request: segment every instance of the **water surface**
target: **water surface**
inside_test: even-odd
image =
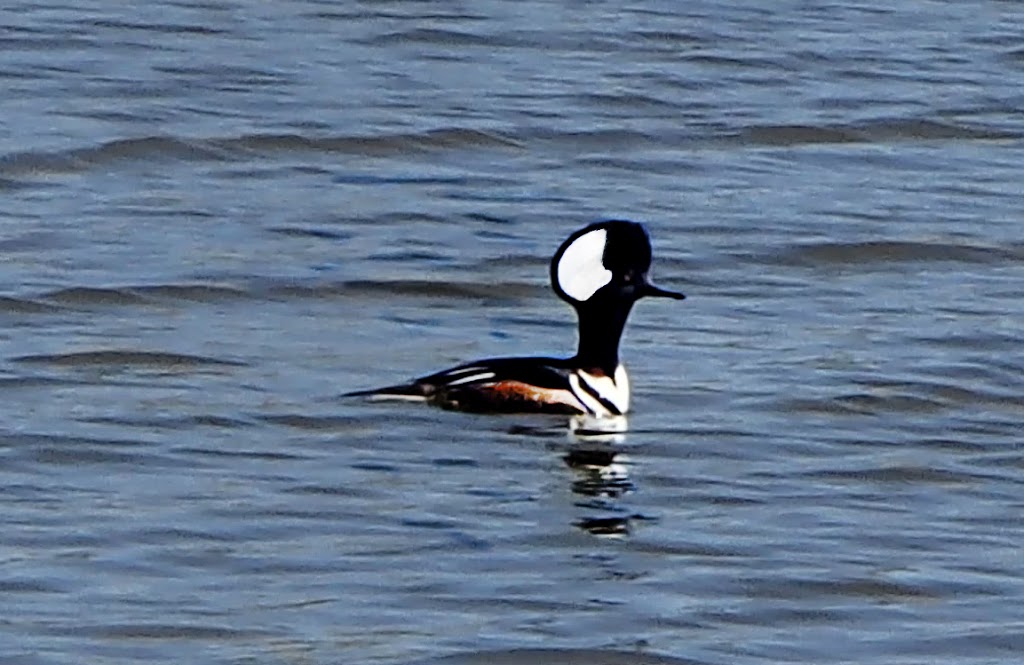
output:
[[[16,3],[3,10],[0,110],[0,496],[3,502],[0,585],[5,601],[0,661],[37,664],[96,662],[288,663],[1015,663],[1023,647],[1021,448],[1024,239],[1020,230],[1020,164],[1024,163],[1024,11],[1010,2],[673,3],[161,2],[132,9],[99,0],[86,4]],[[573,353],[574,319],[546,284],[549,256],[575,228],[611,216],[645,221],[655,240],[655,279],[688,295],[686,302],[640,302],[622,350],[635,386],[628,434],[608,440],[572,436],[562,418],[491,417],[341,400],[340,393],[403,379],[481,356]]]

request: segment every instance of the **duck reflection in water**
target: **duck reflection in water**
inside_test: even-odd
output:
[[[551,447],[562,452],[562,460],[573,473],[570,489],[577,498],[573,504],[587,513],[573,522],[575,526],[594,535],[622,537],[629,534],[633,520],[649,519],[632,512],[620,503],[624,497],[634,492],[636,488],[629,475],[629,469],[633,464],[621,446],[626,441],[627,421],[626,416],[614,417],[573,416],[567,425],[535,427],[528,425],[516,425],[509,429],[509,433],[550,438],[568,437],[568,444]]]
[[[576,416],[571,419],[569,426],[570,445],[563,456],[563,461],[575,473],[571,486],[572,492],[579,497],[575,505],[586,510],[588,514],[573,523],[579,528],[597,536],[624,536],[629,533],[631,520],[640,516],[632,514],[619,503],[623,497],[633,492],[636,488],[629,476],[629,467],[632,463],[618,446],[624,443],[628,424],[625,416],[614,418],[597,418],[585,416]]]

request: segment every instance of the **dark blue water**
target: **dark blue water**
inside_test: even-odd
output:
[[[9,5],[0,11],[0,489],[0,662],[21,664],[122,663],[706,663],[1016,663],[1024,646],[1021,558],[1024,266],[1019,170],[1024,158],[1024,8],[1013,2],[674,3],[162,2],[133,8],[104,2]],[[339,399],[342,392],[401,380],[481,356],[572,353],[575,320],[547,285],[550,254],[575,228],[609,216],[642,220],[654,236],[656,281],[688,293],[686,302],[640,302],[622,349],[635,386],[628,433],[603,439],[573,436],[563,418],[491,417]]]

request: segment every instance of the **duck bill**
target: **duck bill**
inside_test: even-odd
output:
[[[654,285],[646,281],[639,293],[640,297],[656,297],[669,298],[679,300],[685,299],[684,293],[667,290]]]

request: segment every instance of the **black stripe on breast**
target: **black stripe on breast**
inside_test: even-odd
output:
[[[581,387],[592,397],[596,400],[613,415],[622,415],[620,409],[611,401],[601,394],[577,372],[576,376]]]

